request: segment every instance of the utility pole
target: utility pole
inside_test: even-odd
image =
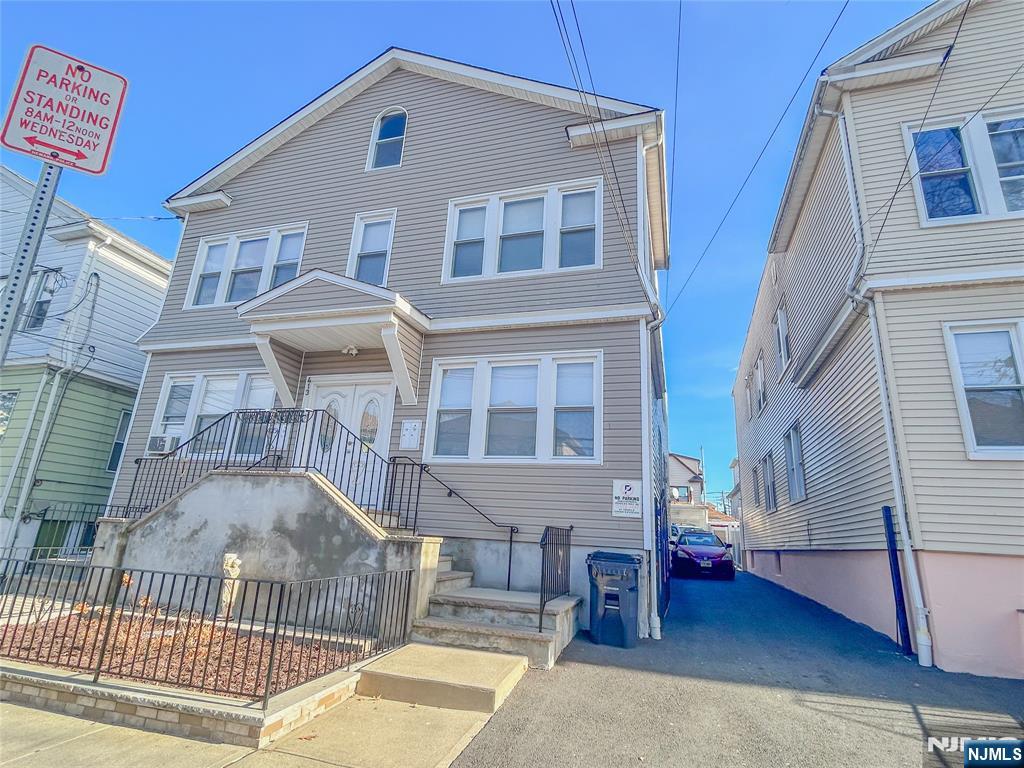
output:
[[[14,255],[0,306],[0,368],[4,365],[19,319],[19,312],[33,272],[47,221],[54,199],[62,168],[54,164],[44,163],[33,193],[17,250]]]

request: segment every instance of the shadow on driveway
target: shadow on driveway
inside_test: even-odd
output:
[[[553,671],[532,671],[454,765],[458,766],[525,766],[702,765],[727,760],[731,766],[862,765],[900,767],[921,765],[927,736],[1024,735],[1024,683],[921,668],[900,655],[892,640],[805,598],[762,579],[741,572],[734,581],[673,580],[673,602],[660,641],[645,641],[630,650],[593,645],[583,632],[566,651]],[[947,755],[948,765],[962,765],[961,753]],[[932,764],[942,765],[941,755],[932,755]]]

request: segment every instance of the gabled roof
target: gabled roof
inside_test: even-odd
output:
[[[787,249],[809,189],[817,162],[832,124],[832,117],[826,113],[839,109],[841,91],[878,86],[930,76],[937,73],[945,61],[946,48],[905,55],[900,54],[908,46],[962,15],[966,0],[938,0],[889,30],[844,56],[823,70],[814,89],[769,242],[768,253],[782,252]],[[986,0],[972,0],[972,6],[979,5]]]
[[[402,69],[585,115],[586,111],[576,89],[537,81],[399,48],[392,47],[298,110],[170,197],[165,205],[173,209],[177,199],[194,195],[211,193],[287,141],[397,69]],[[604,118],[630,115],[650,111],[652,107],[588,93],[591,104],[596,103]]]

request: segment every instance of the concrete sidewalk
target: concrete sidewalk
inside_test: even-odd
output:
[[[195,741],[113,725],[108,725],[6,703],[0,704],[0,764],[28,768],[97,768],[137,768],[144,765],[165,768],[265,768],[323,768],[328,765],[349,768],[446,768],[487,721],[487,714],[419,706],[380,699],[355,696],[264,750]]]

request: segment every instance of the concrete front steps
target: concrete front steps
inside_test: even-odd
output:
[[[528,662],[526,657],[426,644],[411,643],[363,667],[356,689],[358,695],[404,702],[425,706],[471,711],[492,714],[497,710],[527,670]]]
[[[451,556],[441,556],[438,563],[437,584],[429,602],[429,616],[413,621],[412,638],[416,642],[500,652],[526,656],[531,667],[550,669],[578,630],[579,597],[567,596],[552,600],[545,606],[542,629],[538,630],[540,594],[531,592],[471,587],[473,572],[456,570]]]

